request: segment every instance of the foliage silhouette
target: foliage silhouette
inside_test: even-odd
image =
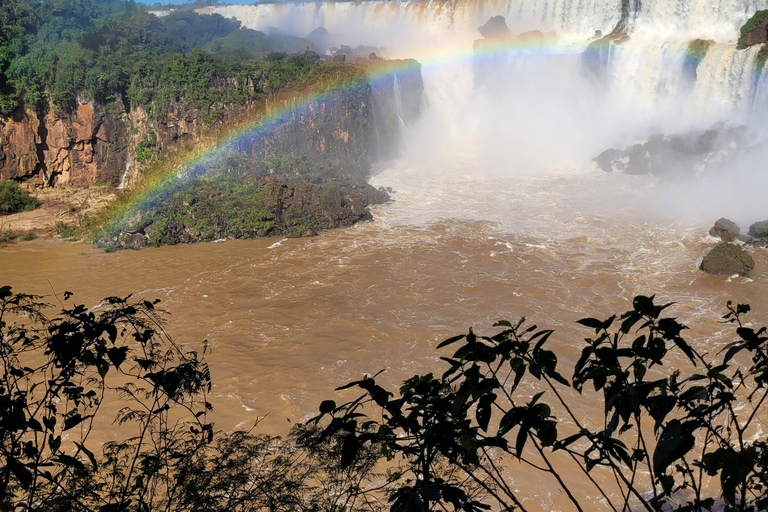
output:
[[[212,408],[207,398],[211,385],[210,374],[203,354],[185,350],[166,334],[157,302],[110,297],[91,310],[81,305],[65,306],[72,294],[64,292],[61,313],[50,318],[44,297],[15,293],[7,286],[0,288],[0,506],[0,510],[55,512],[201,511],[212,512],[297,511],[378,511],[377,503],[366,501],[378,476],[373,467],[378,458],[368,455],[343,468],[336,462],[342,446],[338,437],[321,446],[307,441],[313,438],[313,430],[299,426],[287,441],[249,431],[217,432],[207,417]],[[106,443],[98,455],[90,438],[103,403],[118,396],[124,406],[117,415],[117,433],[130,436]]]
[[[728,304],[724,322],[735,324],[737,339],[715,356],[703,354],[681,336],[686,327],[674,318],[661,315],[671,304],[657,305],[652,297],[637,296],[630,311],[602,320],[589,317],[578,322],[596,333],[586,340],[570,380],[560,373],[557,354],[545,347],[553,331],[502,320],[493,326],[503,328],[493,336],[479,336],[472,332],[445,340],[438,348],[459,344],[452,356],[440,358],[449,366],[439,378],[431,374],[411,376],[395,394],[378,384],[375,377],[366,377],[338,389],[359,388],[364,394],[341,405],[325,400],[312,423],[322,425],[318,440],[343,435],[342,466],[352,463],[360,449],[375,447],[382,458],[398,462],[400,468],[391,480],[390,498],[392,512],[443,510],[447,506],[470,512],[500,507],[504,510],[525,510],[526,498],[509,483],[505,465],[512,460],[551,477],[578,511],[593,509],[596,503],[579,491],[591,485],[609,510],[709,511],[719,500],[726,510],[756,511],[768,508],[768,446],[760,429],[768,387],[768,336],[764,327],[756,330],[742,321],[750,306]],[[576,393],[595,395],[593,403],[602,403],[603,416],[598,421],[582,413]],[[658,368],[670,360],[673,349],[679,351],[688,367],[676,360],[669,375]]]

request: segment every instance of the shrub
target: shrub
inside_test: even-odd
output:
[[[54,228],[56,233],[63,238],[67,240],[73,240],[78,238],[80,234],[80,230],[73,224],[62,221],[57,221]]]
[[[25,211],[29,211],[36,208],[40,205],[37,200],[19,186],[16,182],[5,180],[0,180],[0,215],[7,215]]]
[[[19,236],[14,230],[8,229],[0,229],[0,244],[6,244],[11,242]]]

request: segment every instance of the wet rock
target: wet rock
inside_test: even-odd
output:
[[[344,54],[337,54],[333,56],[333,62],[345,62],[346,60],[346,55]]]
[[[753,237],[758,238],[764,238],[768,237],[768,219],[763,221],[757,222],[750,226],[748,234]]]
[[[768,219],[763,221],[757,222],[751,225],[748,232],[749,236],[756,238],[768,238]]]
[[[626,169],[625,165],[618,166],[622,158],[622,153],[619,149],[611,148],[598,155],[594,160],[599,168],[605,172],[623,171]]]
[[[762,10],[756,12],[746,23],[741,29],[738,44],[741,46],[751,46],[768,42],[768,10]]]
[[[505,21],[504,16],[492,16],[484,25],[478,28],[478,30],[483,38],[487,40],[496,40],[509,38],[511,37],[511,33]]]
[[[750,255],[742,248],[736,245],[723,242],[714,247],[703,259],[699,269],[707,273],[718,275],[730,275],[737,274],[745,277],[754,267],[754,261]]]
[[[705,131],[694,131],[670,135],[658,134],[650,136],[645,143],[637,143],[622,150],[615,148],[608,149],[593,159],[601,169],[607,172],[618,171],[634,175],[652,174],[661,177],[688,177],[723,168],[724,164],[748,150],[744,127],[726,127],[720,123]]]
[[[709,234],[714,237],[719,237],[724,242],[730,242],[736,240],[740,233],[740,227],[731,220],[725,218],[721,218],[715,222],[714,226],[710,229]]]

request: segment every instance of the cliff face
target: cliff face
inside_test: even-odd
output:
[[[128,132],[126,128],[127,124],[123,112],[116,115],[88,105],[80,105],[71,113],[48,114],[41,118],[31,111],[19,113],[12,119],[0,123],[0,179],[30,180],[38,187],[54,186],[62,184],[89,186],[96,184],[118,184],[126,161]]]
[[[396,100],[392,77],[384,88],[366,83],[332,94],[318,97],[307,104],[305,94],[289,92],[266,98],[260,104],[223,105],[214,113],[192,108],[173,107],[159,119],[153,119],[141,107],[128,112],[119,101],[105,106],[81,104],[72,113],[49,113],[41,117],[30,111],[17,113],[12,119],[0,119],[0,178],[24,181],[37,188],[70,185],[84,187],[95,185],[129,186],[137,177],[142,166],[153,157],[182,144],[198,140],[212,123],[226,125],[250,116],[284,111],[291,113],[282,117],[283,122],[268,126],[238,140],[236,148],[261,159],[283,154],[301,154],[313,160],[338,161],[365,176],[371,159],[381,152],[377,143],[392,148],[401,127],[388,121],[398,116],[397,109],[402,107],[402,98]],[[406,108],[408,120],[416,118],[423,87],[418,69],[399,85],[408,104]],[[380,117],[382,126],[375,125],[375,117]]]

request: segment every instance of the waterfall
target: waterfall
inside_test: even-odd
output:
[[[210,6],[199,10],[236,18],[246,27],[264,31],[273,26],[287,34],[303,37],[320,26],[328,30],[331,44],[383,46],[390,58],[412,57],[420,61],[434,129],[441,133],[440,143],[449,149],[464,146],[469,153],[493,154],[515,146],[513,158],[523,158],[525,164],[539,158],[554,166],[556,160],[579,160],[621,143],[632,144],[652,134],[704,129],[721,120],[732,123],[757,122],[762,116],[750,115],[751,109],[768,107],[768,76],[756,73],[757,47],[738,49],[735,44],[741,26],[759,9],[768,9],[768,0],[629,0],[629,11],[622,13],[622,0],[426,0],[394,1],[324,2]],[[474,40],[481,38],[477,28],[494,16],[503,15],[512,35],[535,30],[556,35],[512,48],[506,55],[494,53],[485,56],[485,67],[494,77],[491,83],[476,83],[472,60]],[[691,65],[688,46],[696,39],[711,41],[706,54]],[[594,46],[601,34],[611,34],[621,21],[627,37]],[[402,127],[401,81],[394,75],[396,121]],[[547,139],[557,150],[541,147],[538,139]],[[409,139],[418,140],[419,135],[409,128]]]
[[[122,175],[121,180],[117,188],[119,190],[121,190],[125,188],[127,183],[127,179],[129,174],[131,163],[130,156],[127,156],[126,159],[125,169],[123,174]]]
[[[397,73],[393,73],[393,90],[395,105],[395,111],[401,130],[405,130],[405,125],[403,113],[402,101],[400,89],[400,85],[398,80]]]

